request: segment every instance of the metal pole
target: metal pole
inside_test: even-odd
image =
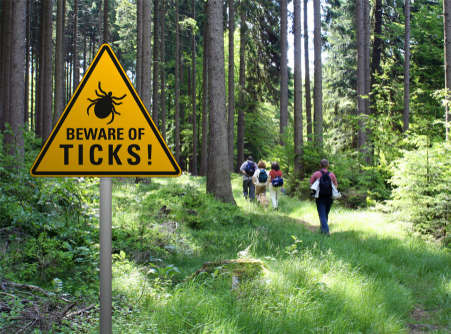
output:
[[[101,178],[100,181],[100,334],[112,334],[112,178]]]

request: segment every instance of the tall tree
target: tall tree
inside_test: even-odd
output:
[[[159,55],[159,47],[153,47],[153,85],[152,108],[152,118],[158,128],[159,126],[159,95],[158,97],[159,91],[160,62]],[[153,42],[154,46],[159,46],[159,12],[160,0],[154,0],[154,14],[153,18],[154,34],[153,33],[154,38]]]
[[[451,6],[451,1],[445,0],[443,2],[444,39],[444,43],[445,55],[444,57],[445,61],[445,88],[446,92],[445,107],[446,105],[445,112],[446,140],[449,141],[449,107],[448,105],[450,98],[449,90],[451,89],[451,12],[450,14]]]
[[[239,105],[237,127],[237,160],[236,171],[238,171],[241,164],[244,160],[244,139],[245,121],[244,117],[245,103],[245,89],[246,65],[245,60],[247,32],[246,13],[246,4],[245,0],[241,0],[240,5],[240,57],[239,80]]]
[[[404,51],[405,56],[404,63],[404,97],[403,120],[403,131],[405,132],[408,130],[409,126],[410,106],[409,108],[410,94],[410,0],[405,0],[405,28]]]
[[[73,89],[74,91],[77,87],[79,82],[80,70],[80,66],[78,58],[78,47],[77,49],[78,43],[78,0],[74,0],[73,23],[73,67],[74,65],[73,72]]]
[[[208,50],[208,45],[207,41],[208,29],[207,23],[205,21],[203,31],[203,62],[202,85],[202,137],[201,158],[200,175],[205,176],[207,172],[208,150],[208,56],[207,58]],[[205,13],[206,11],[206,5],[205,3]]]
[[[234,43],[235,21],[235,7],[234,0],[228,0],[229,16],[228,15],[229,41],[229,46],[228,69],[228,139],[229,159],[229,163],[230,171],[233,171],[234,151],[234,135],[235,113],[235,76]]]
[[[310,78],[309,47],[309,43],[308,20],[308,0],[304,0],[304,49],[305,71],[305,93],[306,109],[306,113],[307,135],[308,141],[312,141],[313,137],[312,124],[311,95],[310,89]]]
[[[142,11],[141,15],[142,25],[141,48],[141,67],[140,71],[141,77],[141,98],[146,108],[150,113],[151,101],[151,58],[151,5],[149,0],[143,0],[141,5]]]
[[[9,94],[10,92],[8,83],[10,76],[11,66],[10,61],[11,59],[10,54],[11,40],[13,33],[12,26],[10,22],[12,19],[12,7],[13,1],[3,1],[1,9],[1,29],[2,27],[1,38],[2,46],[0,49],[1,54],[0,63],[1,74],[0,81],[0,129],[3,130],[7,121],[7,116],[9,112]]]
[[[137,44],[136,59],[135,82],[135,86],[140,97],[142,93],[142,62],[143,58],[142,53],[142,42],[143,28],[142,24],[143,16],[143,0],[137,0],[136,19],[137,17]]]
[[[294,143],[295,159],[294,163],[295,177],[303,178],[303,129],[302,106],[302,70],[301,66],[302,62],[301,55],[302,55],[301,44],[301,7],[300,0],[294,0],[294,21],[293,25],[294,41]]]
[[[64,108],[65,97],[64,96],[65,78],[64,55],[64,28],[65,0],[57,0],[57,13],[56,36],[55,66],[55,92],[54,101],[55,111],[53,119],[53,123],[54,125],[62,113]]]
[[[193,143],[192,170],[192,175],[198,175],[197,151],[198,143],[197,125],[196,90],[196,35],[195,37],[196,30],[194,26],[192,28],[191,44],[192,52],[192,87],[191,91],[192,109],[192,115],[193,137],[192,139]],[[195,22],[196,18],[195,5],[196,1],[192,0],[192,17]]]
[[[109,4],[109,0],[104,0],[103,2],[104,6],[103,11],[103,42],[108,44],[110,36],[109,32],[108,19]]]
[[[224,42],[223,27],[223,0],[209,0],[207,7],[208,29],[209,49],[208,47],[209,73],[209,78],[215,78],[215,80],[209,80],[209,111],[210,115],[209,122],[209,157],[215,157],[208,160],[207,183],[207,192],[211,193],[218,199],[225,202],[235,203],[232,191],[228,160],[228,149],[225,98]]]
[[[161,5],[160,32],[160,41],[161,63],[160,73],[161,77],[160,79],[161,81],[161,95],[160,93],[161,101],[160,103],[161,107],[161,130],[163,138],[166,140],[166,120],[167,116],[166,105],[166,66],[165,68],[166,62],[166,40],[165,36],[166,32],[165,22],[166,10],[166,2],[167,1],[163,0]]]
[[[314,0],[314,129],[315,129],[314,133],[315,143],[320,146],[324,145],[323,144],[323,126],[322,103],[322,71],[321,48],[321,11],[320,0]]]
[[[176,37],[175,68],[175,158],[180,165],[180,155],[181,151],[180,138],[180,36],[179,13],[179,0],[175,0],[175,8],[176,30]]]
[[[24,101],[25,83],[24,79],[25,75],[25,51],[26,25],[25,21],[26,15],[26,1],[11,1],[10,17],[8,22],[14,35],[11,35],[9,51],[9,63],[11,66],[10,76],[8,79],[9,84],[4,88],[9,90],[8,98],[9,96],[7,112],[5,118],[11,127],[11,133],[5,132],[5,144],[10,145],[9,150],[11,154],[16,154],[20,161],[23,159],[24,149],[23,129],[24,121]]]
[[[281,0],[281,21],[280,36],[281,44],[280,48],[281,52],[280,69],[280,110],[280,134],[282,135],[284,132],[288,122],[288,79],[287,56],[287,48],[288,44],[287,37],[287,0]],[[281,144],[282,142],[282,136],[281,138]]]
[[[40,122],[41,128],[39,130],[38,135],[45,139],[49,136],[52,129],[52,0],[42,0],[41,6],[41,25],[40,29],[41,39],[39,75],[39,83],[40,91],[39,102]]]

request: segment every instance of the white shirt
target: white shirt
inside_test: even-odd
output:
[[[267,185],[269,183],[270,179],[269,173],[264,169],[259,169],[258,167],[255,172],[252,178],[254,184],[257,185]],[[267,176],[267,181],[264,183],[259,182],[259,175],[261,170],[264,170]]]

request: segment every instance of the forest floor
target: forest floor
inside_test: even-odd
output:
[[[241,178],[233,177],[233,190],[238,207],[222,204],[205,195],[205,178],[184,176],[177,179],[153,179],[150,184],[115,183],[113,190],[113,246],[114,250],[113,279],[114,312],[113,325],[115,333],[361,333],[449,333],[451,329],[451,256],[445,248],[411,235],[405,225],[396,222],[390,215],[370,209],[352,210],[334,204],[330,216],[331,237],[320,235],[316,209],[312,201],[300,201],[283,195],[280,201],[280,210],[264,209],[243,199],[241,193]],[[230,269],[224,260],[239,259],[262,263],[262,272],[246,275],[246,269]],[[214,261],[216,267],[206,273],[193,276],[205,263]],[[92,332],[99,330],[93,323]]]

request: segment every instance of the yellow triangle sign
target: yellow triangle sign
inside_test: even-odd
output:
[[[103,44],[94,59],[32,166],[31,176],[102,176],[106,177],[143,176],[171,177],[181,175],[181,170],[117,58],[108,44]]]

